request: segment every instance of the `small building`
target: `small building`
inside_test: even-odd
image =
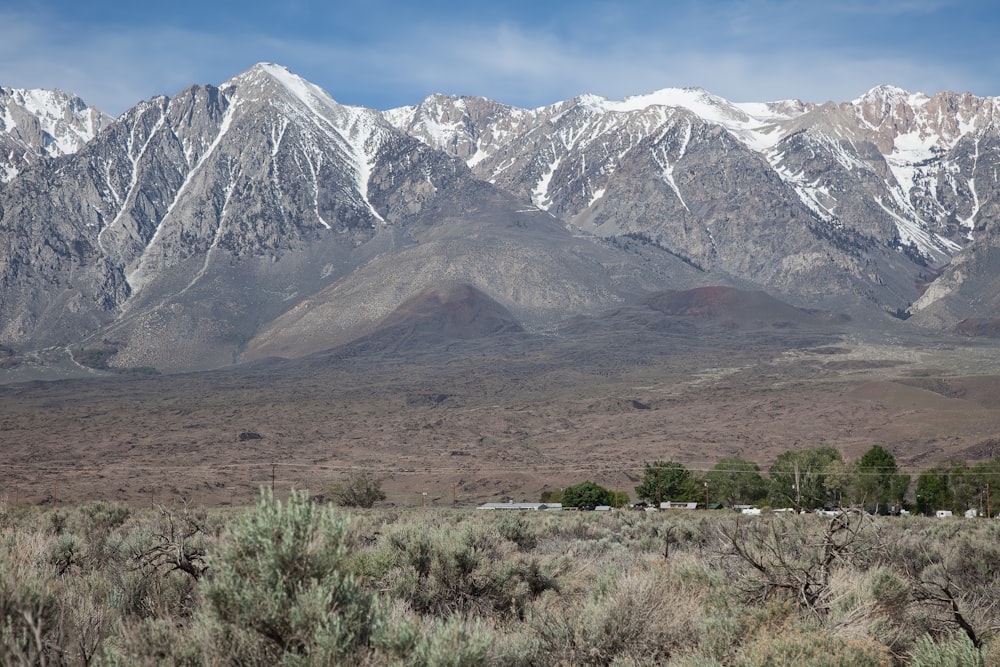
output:
[[[562,510],[562,503],[523,503],[505,502],[503,503],[494,502],[486,503],[476,508],[483,510],[546,510],[550,511],[555,510]]]
[[[953,517],[953,512],[949,510],[937,510],[934,515],[938,518],[948,518]]]
[[[697,508],[697,502],[664,501],[660,503],[660,510],[673,510],[677,509],[686,510],[693,510]]]

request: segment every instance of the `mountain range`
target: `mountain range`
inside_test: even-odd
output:
[[[849,102],[732,103],[700,89],[667,89],[618,101],[587,95],[536,109],[521,109],[483,98],[433,95],[413,106],[383,111],[339,104],[327,92],[275,64],[261,63],[219,85],[195,85],[175,95],[142,101],[115,120],[60,92],[0,89],[0,239],[0,345],[10,367],[33,359],[116,368],[152,367],[162,371],[204,370],[276,357],[297,358],[364,341],[443,339],[564,331],[623,307],[696,301],[710,285],[731,288],[751,305],[761,291],[825,322],[855,321],[974,336],[1000,336],[998,203],[1000,148],[997,99],[943,92],[930,97],[882,85]]]

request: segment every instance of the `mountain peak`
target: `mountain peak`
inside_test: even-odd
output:
[[[60,156],[75,153],[114,120],[111,116],[86,104],[76,95],[58,90],[0,88],[0,183],[9,181],[30,163],[39,158]]]
[[[327,91],[294,73],[284,66],[267,62],[261,62],[223,84],[223,88],[232,87],[245,93],[247,97],[257,99],[261,96],[272,96],[281,90],[314,110],[318,106],[325,106],[336,103]]]
[[[851,102],[855,105],[866,105],[871,104],[894,105],[900,103],[904,103],[910,106],[918,106],[930,99],[922,93],[913,93],[899,87],[887,84],[882,84],[872,88],[860,97]]]

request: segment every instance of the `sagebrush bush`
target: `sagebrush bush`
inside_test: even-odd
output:
[[[0,560],[0,665],[30,665],[61,664],[63,647],[68,647],[68,636],[65,617],[58,597],[54,580],[43,572],[33,571]]]
[[[703,603],[708,593],[704,578],[690,574],[700,567],[688,558],[681,558],[676,561],[656,564],[636,560],[630,568],[605,574],[600,586],[595,586],[583,599],[565,600],[551,597],[534,606],[528,620],[531,629],[539,639],[538,651],[545,664],[605,665],[617,660],[626,660],[633,664],[660,664],[675,654],[689,652],[697,646],[701,625],[706,609]]]
[[[271,491],[264,491],[256,509],[241,516],[210,558],[211,575],[202,585],[207,617],[213,640],[221,654],[237,664],[336,664],[367,647],[375,620],[376,604],[374,596],[362,588],[355,577],[345,566],[349,546],[345,541],[347,519],[311,502],[307,495],[293,491],[286,502],[276,499]]]
[[[892,667],[893,661],[885,647],[872,640],[840,639],[821,630],[792,628],[778,633],[762,633],[741,650],[735,663],[735,667],[773,667],[777,665],[798,665],[812,667]]]
[[[910,657],[910,666],[915,667],[986,667],[985,657],[981,650],[977,648],[967,636],[956,633],[943,637],[936,641],[930,635],[924,635],[916,641]]]
[[[60,508],[0,507],[0,664],[66,665],[414,665],[674,665],[711,667],[1000,664],[994,605],[1000,597],[1000,522],[897,518],[864,519],[856,533],[817,517],[762,517],[742,532],[732,532],[732,513],[661,513],[405,511],[393,508],[351,511],[314,503],[301,493],[280,501],[265,491],[257,505],[240,513],[183,507],[149,510],[108,503]]]
[[[392,564],[383,579],[393,596],[407,601],[416,612],[445,618],[455,613],[477,616],[520,616],[526,602],[558,587],[556,573],[563,563],[559,559],[543,564],[537,559],[524,556],[515,543],[505,539],[495,527],[483,522],[470,522],[464,525],[433,529],[423,526],[396,526],[383,547],[389,554],[384,554],[377,560]]]
[[[397,608],[381,617],[380,625],[374,636],[374,646],[383,651],[380,656],[383,660],[391,657],[393,663],[410,667],[471,667],[483,664],[487,654],[495,639],[494,634],[477,622],[468,621],[457,615],[444,619],[424,619],[407,610]]]

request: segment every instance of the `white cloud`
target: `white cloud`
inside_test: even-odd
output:
[[[697,85],[735,101],[760,101],[796,97],[812,101],[853,99],[880,82],[929,93],[948,88],[982,95],[996,93],[995,62],[949,63],[946,52],[889,43],[852,45],[829,38],[812,40],[802,29],[821,30],[809,18],[822,14],[811,3],[779,1],[718,5],[684,4],[685,9],[651,14],[645,23],[620,8],[612,19],[605,15],[579,18],[572,25],[538,22],[526,27],[513,21],[492,25],[429,18],[413,25],[385,25],[369,32],[364,42],[346,41],[334,31],[320,38],[262,32],[235,34],[144,25],[132,28],[71,26],[53,15],[43,16],[0,10],[0,84],[7,86],[57,88],[77,93],[88,102],[115,114],[155,94],[172,94],[193,83],[219,83],[262,60],[278,62],[327,89],[338,101],[382,107],[416,102],[431,92],[482,95],[520,106],[540,106],[587,92],[617,99],[662,88]],[[879,4],[882,10],[917,14],[937,9],[937,0],[914,0],[886,4],[850,1],[836,5],[840,15],[869,11],[868,4]],[[788,33],[788,39],[776,42],[770,35]],[[792,16],[788,8],[810,8]]]

